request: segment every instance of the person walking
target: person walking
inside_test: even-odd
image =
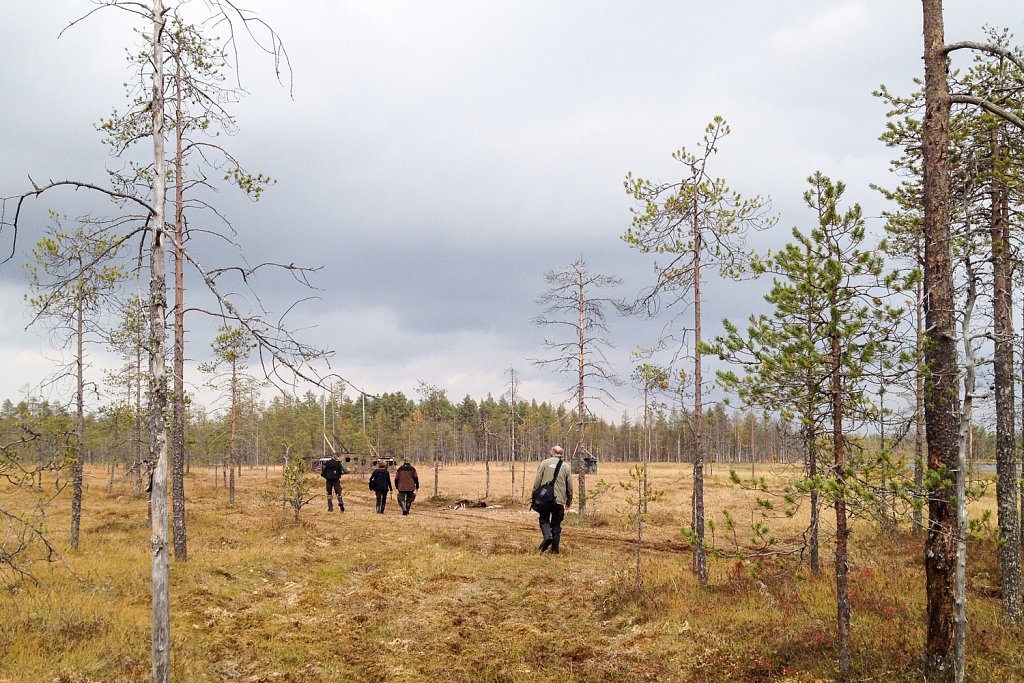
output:
[[[327,509],[330,513],[333,509],[332,494],[336,492],[340,511],[344,513],[345,509],[342,494],[342,489],[340,483],[341,476],[348,471],[346,466],[335,454],[328,459],[321,461],[321,475],[325,480],[326,484],[327,504]]]
[[[410,513],[411,505],[415,499],[419,484],[418,474],[414,466],[411,465],[407,458],[399,468],[397,468],[394,480],[395,489],[398,491],[397,498],[404,517]]]
[[[553,489],[553,500],[549,504],[536,509],[539,514],[539,523],[543,538],[539,548],[542,553],[549,550],[554,554],[559,554],[561,527],[566,508],[571,507],[573,496],[573,489],[570,464],[563,460],[563,448],[554,445],[550,450],[550,456],[539,464],[533,486],[535,492],[543,486],[551,485]]]
[[[377,467],[372,473],[369,482],[369,489],[376,493],[376,512],[379,514],[384,514],[388,494],[392,489],[391,480],[387,468],[387,463],[383,460],[378,460]]]

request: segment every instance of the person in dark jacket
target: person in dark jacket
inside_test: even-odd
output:
[[[384,514],[388,494],[392,489],[391,480],[387,468],[387,464],[384,460],[380,460],[377,467],[372,473],[369,482],[369,489],[376,493],[376,512],[379,514]]]
[[[394,482],[395,488],[398,492],[398,501],[403,515],[408,515],[416,495],[419,485],[418,475],[416,469],[406,459],[400,467],[396,471]]]
[[[328,459],[321,461],[321,475],[325,480],[326,484],[327,504],[327,508],[329,512],[333,511],[332,493],[336,492],[340,511],[344,513],[345,509],[342,494],[342,489],[340,483],[341,476],[347,472],[347,469],[342,461],[335,455]]]
[[[573,489],[569,462],[563,462],[563,449],[557,445],[550,449],[550,456],[539,464],[533,486],[534,491],[544,484],[553,483],[555,498],[554,504],[551,509],[539,511],[539,523],[543,538],[539,548],[542,553],[549,550],[554,554],[558,554],[560,550],[561,525],[567,508],[571,506],[573,499]]]

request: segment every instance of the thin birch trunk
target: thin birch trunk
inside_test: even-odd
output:
[[[182,79],[180,53],[175,53],[175,112],[176,116],[175,131],[176,150],[175,163],[175,273],[173,386],[172,405],[172,470],[173,538],[174,560],[187,561],[187,539],[185,513],[184,479],[185,420],[184,383],[183,379],[184,365],[184,297],[183,274],[184,250],[183,197],[183,129]]]
[[[955,586],[955,611],[953,680],[957,683],[964,681],[967,614],[966,616],[966,546],[968,522],[965,485],[968,455],[970,447],[973,418],[973,400],[976,386],[976,364],[971,327],[973,312],[977,296],[976,277],[968,256],[965,260],[967,267],[968,291],[962,323],[961,334],[964,358],[964,393],[961,411],[958,440],[958,464],[955,476],[955,491],[957,510]]]
[[[166,295],[166,256],[164,243],[166,186],[164,140],[164,54],[163,49],[164,9],[162,0],[153,0],[153,67],[152,100],[154,169],[153,176],[153,196],[154,210],[150,248],[150,326],[149,330],[150,390],[149,412],[150,458],[154,463],[150,498],[152,523],[151,549],[152,559],[152,683],[170,683],[170,640],[167,484],[168,459],[165,414],[167,399],[165,335]]]

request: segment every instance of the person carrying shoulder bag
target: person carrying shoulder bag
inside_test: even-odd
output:
[[[558,554],[560,550],[561,525],[567,508],[572,507],[573,491],[570,463],[563,461],[563,448],[554,445],[550,450],[550,456],[539,464],[533,486],[533,509],[539,513],[539,523],[543,538],[539,548],[542,553],[549,550],[554,554]]]

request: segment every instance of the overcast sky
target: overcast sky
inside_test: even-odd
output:
[[[248,257],[323,266],[314,279],[320,299],[298,308],[291,318],[312,343],[335,350],[332,367],[353,384],[372,393],[401,390],[412,396],[419,379],[446,388],[451,399],[506,391],[506,369],[517,368],[523,396],[560,401],[571,379],[530,366],[541,355],[544,332],[531,324],[547,272],[584,257],[595,271],[623,278],[618,296],[628,297],[652,281],[651,263],[621,242],[631,204],[621,185],[626,172],[658,180],[676,180],[680,171],[670,155],[682,145],[694,150],[710,118],[722,114],[733,128],[712,168],[743,195],[769,195],[781,220],[773,232],[756,237],[760,246],[783,243],[794,225],[807,227],[812,216],[801,206],[806,177],[817,169],[848,184],[848,200],[863,203],[866,216],[878,216],[882,206],[869,183],[893,184],[887,168],[891,153],[876,140],[885,125],[885,106],[870,94],[883,82],[896,92],[908,92],[921,69],[921,3],[909,0],[732,0],[725,2],[499,1],[253,1],[244,3],[275,28],[283,39],[293,72],[293,96],[274,80],[272,61],[242,42],[240,79],[249,94],[231,107],[240,129],[227,143],[241,161],[277,179],[256,205],[226,188],[217,198],[219,210],[235,225]],[[6,7],[0,35],[4,59],[0,72],[0,195],[18,194],[28,181],[72,177],[103,182],[106,169],[116,167],[93,127],[101,116],[124,106],[125,49],[138,45],[131,17],[108,9],[56,38],[63,26],[92,7],[88,0],[53,0]],[[56,354],[43,331],[25,330],[24,279],[17,264],[39,236],[47,206],[75,215],[84,199],[68,194],[39,204],[13,261],[0,267],[0,345],[7,360],[0,378],[0,397],[16,398],[40,383]],[[1009,0],[946,0],[946,40],[980,39],[986,23],[1024,35],[1024,6]],[[705,308],[706,329],[713,334],[721,317],[744,318],[759,306],[757,286],[711,286]],[[612,319],[613,364],[628,379],[631,349],[655,342],[660,323]],[[290,300],[309,294],[270,277],[255,286],[271,309],[281,313]],[[211,330],[199,322],[189,338],[189,358],[204,360]],[[611,418],[636,407],[635,391],[627,386],[614,392],[624,405],[597,409]],[[189,6],[196,20],[205,10],[198,0]]]

